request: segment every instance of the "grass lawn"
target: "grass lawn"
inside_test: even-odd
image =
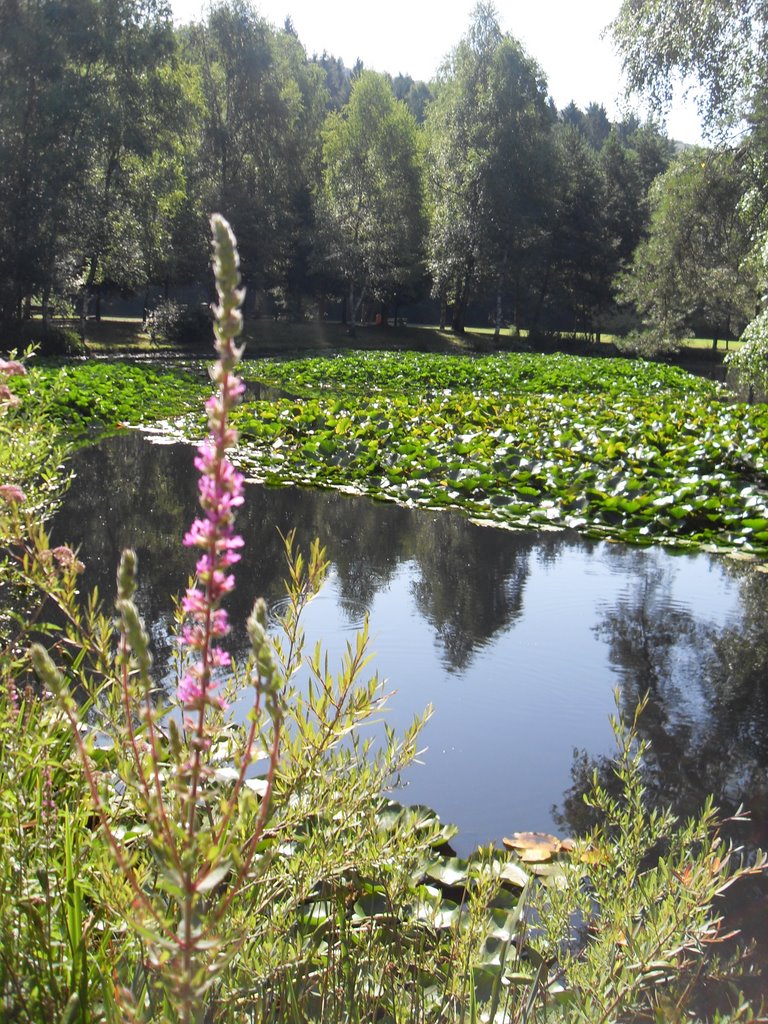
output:
[[[439,331],[437,327],[423,326],[403,326],[393,327],[357,326],[352,333],[346,325],[335,322],[311,322],[293,323],[262,319],[245,321],[244,337],[250,356],[265,354],[277,355],[283,352],[316,351],[345,348],[383,348],[437,351],[470,351],[479,344],[487,344],[487,338],[479,337],[483,332],[468,332],[464,338],[459,338],[448,331]],[[142,320],[133,318],[103,318],[99,321],[88,320],[84,342],[93,354],[171,352],[179,347],[164,341],[152,342],[142,327]],[[206,341],[205,354],[212,350]]]
[[[468,328],[464,336],[457,336],[449,330],[441,330],[435,325],[412,325],[377,327],[372,325],[356,326],[354,333],[341,323],[312,321],[297,323],[261,319],[246,321],[244,335],[248,356],[271,355],[309,351],[320,352],[336,349],[381,349],[460,353],[489,350],[493,344],[494,329],[490,327]],[[130,354],[168,353],[178,350],[176,345],[162,341],[153,342],[144,330],[140,319],[132,318],[104,317],[101,321],[89,320],[86,329],[86,345],[91,353],[102,355],[113,353]],[[613,337],[605,334],[599,344],[590,343],[586,336],[576,335],[572,342],[573,350],[580,353],[591,352],[607,354],[612,351]],[[527,347],[527,332],[515,337],[507,330],[501,333],[497,347],[501,349]],[[687,351],[712,353],[712,343],[710,339],[693,338],[682,341],[682,348]],[[731,341],[727,350],[737,350],[743,343]],[[725,343],[719,342],[717,352],[721,354],[726,351]],[[564,339],[562,347],[567,351],[572,345]],[[535,351],[539,346],[534,342],[530,345]],[[78,327],[74,320],[69,326]],[[550,343],[545,348],[555,347]]]
[[[89,319],[86,324],[85,342],[90,352],[97,354],[106,354],[115,350],[145,352],[163,351],[173,347],[166,343],[152,342],[149,336],[142,328],[142,320],[135,318],[106,317],[98,321]],[[67,325],[79,331],[79,321],[68,321]]]
[[[712,340],[700,338],[683,339],[682,345],[686,348],[713,351]],[[745,344],[740,340],[735,340],[727,341],[719,340],[716,351],[737,351]]]

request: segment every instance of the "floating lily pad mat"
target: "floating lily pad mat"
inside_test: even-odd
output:
[[[267,360],[244,364],[246,378],[283,389],[290,397],[245,403],[235,414],[242,441],[238,459],[250,475],[267,482],[347,488],[379,498],[416,506],[458,509],[472,517],[511,527],[574,527],[587,534],[644,544],[655,543],[710,550],[739,550],[763,557],[768,553],[768,409],[733,403],[726,388],[672,367],[628,360],[516,354],[471,357],[408,353],[369,352],[289,361]]]
[[[203,367],[150,365],[124,361],[76,362],[51,360],[38,365],[35,361],[31,362],[28,376],[17,378],[14,389],[35,414],[42,408],[51,420],[78,442],[87,434],[92,438],[113,432],[120,427],[153,423],[194,411],[200,412],[203,397],[210,392],[210,383]]]
[[[768,407],[734,403],[728,389],[673,367],[631,360],[517,353],[473,356],[378,352],[336,353],[315,358],[245,361],[242,372],[253,386],[234,416],[242,438],[236,458],[251,477],[276,485],[291,483],[344,489],[411,506],[456,509],[473,518],[511,528],[571,527],[592,536],[715,551],[738,551],[764,559],[768,554]],[[206,431],[201,399],[211,390],[205,362],[159,367],[128,363],[81,363],[37,369],[20,387],[24,400],[41,401],[66,431],[91,438],[127,424],[154,425],[169,436],[197,440]]]

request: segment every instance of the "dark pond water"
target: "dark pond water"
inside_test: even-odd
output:
[[[253,485],[239,523],[247,545],[230,611],[236,626],[243,623],[256,594],[279,601],[284,563],[279,533],[295,526],[303,543],[318,535],[326,545],[332,566],[329,581],[305,618],[309,640],[322,636],[333,658],[369,614],[375,667],[395,691],[388,721],[400,728],[431,702],[436,710],[423,735],[427,751],[407,775],[399,800],[428,804],[462,829],[456,847],[462,852],[516,830],[578,831],[586,822],[581,793],[593,767],[603,768],[614,747],[609,721],[617,689],[622,709],[631,712],[645,690],[652,695],[641,729],[652,743],[650,789],[681,812],[693,810],[709,792],[727,812],[743,801],[754,817],[742,839],[767,844],[768,812],[768,577],[743,563],[598,542],[563,533],[512,532],[475,525],[458,515],[412,510],[337,493],[293,488],[269,489]],[[119,551],[130,544],[140,555],[139,601],[154,641],[161,670],[168,657],[169,595],[183,589],[194,558],[178,541],[196,511],[196,478],[189,446],[151,444],[134,432],[81,452],[75,461],[77,479],[54,526],[55,538],[78,544],[87,567],[85,582],[111,597]]]

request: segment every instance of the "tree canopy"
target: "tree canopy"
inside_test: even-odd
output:
[[[551,165],[550,130],[555,118],[546,101],[546,85],[541,71],[516,40],[501,33],[493,8],[486,4],[477,5],[468,33],[443,66],[436,88],[436,97],[427,114],[432,224],[429,242],[429,261],[436,294],[451,308],[453,329],[462,331],[467,305],[474,290],[482,283],[492,279],[497,290],[496,321],[498,325],[504,287],[521,273],[526,254],[544,228],[548,170]]]
[[[578,330],[596,336],[616,321],[616,279],[648,229],[648,187],[669,161],[670,144],[658,131],[631,118],[613,125],[600,103],[556,111],[542,70],[517,39],[502,32],[493,6],[478,4],[467,30],[432,83],[347,67],[332,54],[308,55],[291,24],[275,29],[249,0],[217,0],[196,23],[174,27],[166,0],[0,0],[0,320],[18,322],[34,314],[99,315],[101,295],[133,294],[149,309],[159,294],[206,294],[206,214],[217,208],[231,221],[241,241],[242,275],[248,291],[247,315],[277,312],[300,317],[345,302],[348,317],[371,315],[372,304],[420,302],[430,317],[439,315],[438,300],[457,331],[470,319],[521,330]]]
[[[715,133],[735,124],[747,125],[735,147],[740,163],[750,171],[741,176],[741,188],[731,192],[728,202],[738,208],[738,218],[743,218],[752,243],[748,254],[740,253],[757,279],[757,294],[765,294],[768,281],[768,220],[766,202],[768,158],[768,137],[766,131],[765,73],[768,66],[768,4],[763,0],[624,0],[611,30],[623,56],[630,88],[643,92],[660,109],[669,103],[675,75],[698,84],[703,91],[700,106],[709,129]],[[743,335],[749,344],[734,359],[754,382],[768,383],[768,314],[760,309]],[[727,291],[726,279],[734,274],[732,269],[718,280]],[[723,246],[723,262],[729,262],[725,240],[717,242]]]
[[[652,216],[648,235],[637,248],[624,284],[624,297],[633,301],[652,330],[660,333],[663,340],[679,338],[687,333],[710,334],[716,347],[718,338],[731,339],[739,337],[754,311],[757,292],[754,270],[747,262],[752,240],[738,206],[743,184],[738,162],[732,153],[710,153],[694,147],[681,153],[665,173],[655,181],[652,191]]]
[[[421,263],[421,241],[424,234],[421,166],[418,152],[416,121],[403,102],[397,100],[387,77],[365,70],[353,82],[349,100],[342,110],[328,116],[323,135],[323,171],[319,202],[319,216],[323,245],[322,257],[336,270],[349,289],[348,313],[353,319],[366,294],[384,301],[419,274]]]
[[[763,0],[623,0],[618,16],[611,25],[611,31],[622,55],[628,87],[645,95],[659,111],[669,106],[676,84],[698,84],[704,89],[699,107],[710,124],[738,121],[746,115],[756,88],[763,78],[768,54],[768,4]]]

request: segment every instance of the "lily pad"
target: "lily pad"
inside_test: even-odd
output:
[[[535,832],[513,833],[511,838],[504,837],[502,841],[507,847],[516,851],[523,862],[536,863],[548,861],[555,855],[561,852],[572,852],[575,847],[574,841],[570,839],[562,840],[550,834]]]

